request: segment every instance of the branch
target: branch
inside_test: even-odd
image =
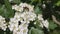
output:
[[[58,22],[55,16],[53,15],[52,14],[52,18],[55,23],[59,25],[60,25],[60,24],[59,20]]]

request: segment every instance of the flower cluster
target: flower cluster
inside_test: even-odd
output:
[[[15,9],[16,11],[23,12],[23,10],[27,10],[25,11],[29,10],[27,11],[32,12],[34,11],[34,6],[32,6],[26,3],[22,3],[20,4],[18,5],[20,6],[16,5],[12,6],[12,9]]]
[[[11,18],[9,24],[9,26],[8,26],[11,32],[12,30],[13,32],[13,34],[27,34],[28,30],[28,28],[27,30],[28,24],[24,23],[24,22],[20,24],[18,23],[20,23],[19,20],[15,18]]]
[[[8,26],[11,32],[12,30],[13,32],[13,34],[27,34],[28,32],[28,25],[30,22],[31,21],[35,20],[36,16],[36,13],[35,15],[33,8],[35,7],[33,6],[32,6],[26,3],[22,3],[18,6],[16,5],[12,6],[12,9],[16,10],[15,14],[13,18],[10,18],[10,21]]]
[[[46,19],[45,21],[40,13],[38,16],[38,20],[40,21],[40,25],[41,27],[45,26],[47,29],[49,27],[49,23]]]
[[[5,31],[7,27],[7,25],[4,17],[0,16],[0,28]]]
[[[10,22],[9,20],[8,24],[6,24],[5,20],[6,19],[1,16],[0,17],[0,28],[4,30],[5,31],[7,27],[7,25],[11,32],[12,30],[13,32],[13,34],[28,34],[28,27],[30,22],[36,20],[37,17],[40,24],[39,26],[41,27],[45,26],[47,29],[49,25],[48,21],[43,19],[41,14],[36,15],[34,12],[34,6],[30,5],[26,3],[21,3],[18,5],[13,5],[12,8],[13,9],[16,11],[14,17],[10,18]],[[36,24],[35,22],[34,24]]]

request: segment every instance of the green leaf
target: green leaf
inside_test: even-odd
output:
[[[59,1],[55,4],[58,6],[60,6],[60,1]]]
[[[38,8],[40,7],[35,7],[35,13],[37,14],[41,14],[43,12]]]
[[[31,0],[31,2],[41,2],[41,0]]]
[[[5,7],[4,5],[0,5],[0,15],[4,17],[5,15],[5,10],[6,12]]]
[[[15,3],[20,4],[21,0],[13,0],[12,3]]]
[[[42,30],[36,29],[32,27],[30,31],[29,30],[30,33],[28,34],[44,34]]]
[[[14,10],[13,12],[12,7],[10,3],[9,4],[9,0],[4,0],[5,4],[5,7],[7,11],[5,14],[7,15],[4,17],[9,18],[14,16]]]
[[[50,29],[54,29],[58,26],[52,21],[49,21],[49,27]]]

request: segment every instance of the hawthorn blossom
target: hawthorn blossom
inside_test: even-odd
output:
[[[42,14],[38,14],[38,20],[43,20]]]
[[[8,26],[11,32],[12,31],[17,30],[18,26],[18,20],[14,18],[10,18],[10,21]]]
[[[12,9],[18,10],[16,11],[15,16],[14,17],[17,19],[20,20],[21,22],[24,22],[24,21],[29,23],[31,21],[35,20],[36,17],[36,14],[34,13],[34,10],[33,10],[34,9],[34,6],[32,6],[26,3],[20,3],[20,5],[17,6],[17,5],[15,5],[12,7]],[[29,10],[26,10],[26,8]],[[22,10],[22,11],[19,11],[19,10]],[[20,9],[21,7],[22,9]],[[17,11],[19,11],[18,13]],[[26,8],[23,8],[26,7]],[[25,10],[24,10],[25,9]],[[32,12],[33,11],[33,12]]]
[[[17,5],[13,5],[12,8],[13,9],[17,11],[22,12],[23,10],[23,8]]]
[[[27,20],[31,21],[35,20],[36,16],[36,14],[32,12],[26,12],[22,13],[21,17],[25,20]]]
[[[36,14],[34,12],[34,6],[32,6],[26,3],[21,3],[18,5],[14,5],[13,4],[12,9],[16,10],[15,14],[13,18],[10,18],[10,21],[8,26],[11,32],[12,30],[13,32],[13,34],[28,34],[28,23],[29,25],[30,21],[34,21],[36,17]],[[19,25],[19,23],[20,23],[20,24]]]
[[[20,26],[19,24],[18,30],[14,31],[13,30],[13,34],[27,34],[28,32],[27,25],[25,24],[21,24]]]
[[[21,23],[19,26],[19,20],[15,19],[16,18],[11,18],[8,26],[11,32],[12,30],[13,32],[13,34],[27,34],[28,32],[28,24],[26,23]]]
[[[23,10],[27,8],[27,9],[29,12],[33,12],[34,10],[34,6],[32,6],[26,3],[21,3],[18,5],[13,5],[12,8],[13,9],[17,10],[15,11],[23,12]]]
[[[42,21],[43,27],[44,25],[47,29],[49,26],[49,22],[47,20],[43,20],[45,21]]]
[[[21,3],[19,6],[23,8],[25,7],[29,9],[28,10],[32,12],[33,10],[34,12],[34,6],[30,5],[26,3]]]
[[[4,17],[0,16],[0,29],[4,30],[5,31],[7,27],[7,25]]]
[[[45,26],[47,29],[49,26],[49,22],[48,21],[43,19],[41,14],[38,15],[38,20],[40,21],[40,25],[41,27]]]

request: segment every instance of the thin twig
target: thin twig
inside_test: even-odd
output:
[[[58,22],[55,16],[53,15],[52,14],[52,18],[55,23],[59,25],[60,25],[60,24],[59,20]]]

